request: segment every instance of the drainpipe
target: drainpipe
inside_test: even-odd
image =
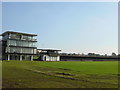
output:
[[[33,54],[31,57],[31,61],[33,61]]]
[[[20,55],[20,61],[22,61],[22,55]]]

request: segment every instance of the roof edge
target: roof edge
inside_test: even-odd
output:
[[[60,51],[62,50],[52,49],[38,49],[36,50],[48,51]]]
[[[16,33],[17,35],[17,33],[25,35],[33,36],[37,36],[37,34],[24,33],[20,32],[11,31],[7,31],[1,34],[2,36],[7,33]]]

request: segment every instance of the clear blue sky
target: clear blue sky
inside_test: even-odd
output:
[[[61,49],[63,53],[64,52],[86,53],[84,54],[86,54],[90,52],[104,54],[111,54],[112,52],[116,52],[117,54],[118,48],[118,7],[117,2],[65,2],[30,2],[4,2],[3,5],[3,13],[2,11],[3,19],[3,31],[10,30],[37,34],[38,44],[37,43],[38,48],[48,48]]]

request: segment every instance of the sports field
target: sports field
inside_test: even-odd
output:
[[[118,86],[118,62],[116,61],[74,61],[68,62],[70,61],[51,62],[33,61],[4,61],[2,62],[2,66],[3,84],[2,82],[3,88],[117,88]]]

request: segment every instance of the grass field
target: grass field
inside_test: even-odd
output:
[[[118,62],[116,61],[93,61],[95,62],[89,61],[84,62],[82,61],[74,61],[68,62],[70,61],[51,62],[29,61],[3,61],[2,64],[3,84],[2,82],[3,88],[117,88],[118,86]]]
[[[0,90],[2,87],[2,61],[0,61]]]

